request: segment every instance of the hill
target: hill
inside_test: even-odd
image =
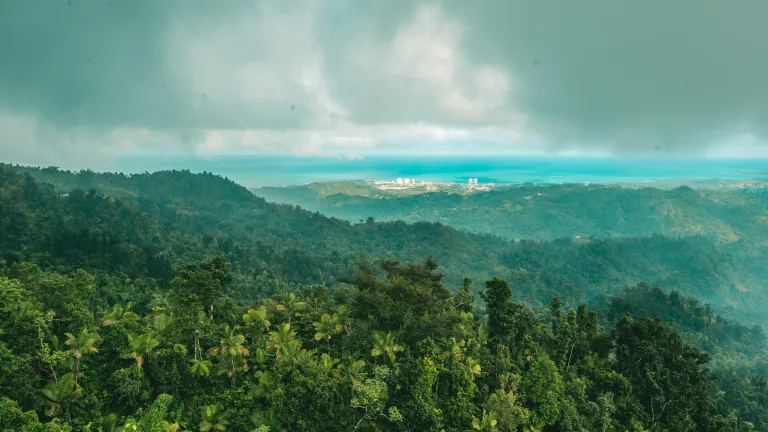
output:
[[[550,242],[504,240],[494,236],[465,233],[439,223],[372,222],[356,223],[328,217],[290,205],[269,203],[229,180],[210,174],[194,174],[182,171],[135,175],[74,173],[52,169],[21,169],[55,183],[53,187],[32,180],[16,168],[3,168],[4,179],[3,207],[9,221],[4,248],[46,266],[67,262],[90,269],[106,268],[117,262],[129,277],[152,277],[167,285],[169,268],[222,253],[232,264],[239,282],[231,288],[239,298],[257,298],[271,293],[281,284],[331,282],[350,273],[356,262],[385,258],[413,261],[432,255],[441,264],[449,284],[457,287],[465,276],[480,281],[496,276],[507,278],[519,286],[518,294],[544,306],[556,294],[573,305],[599,294],[609,293],[643,281],[690,294],[723,307],[726,314],[738,313],[747,321],[761,321],[765,292],[753,271],[703,237],[672,238],[657,236],[620,239],[562,239]],[[126,249],[143,251],[146,256],[129,268],[119,253]],[[50,248],[60,244],[68,245],[65,249]],[[66,249],[66,258],[56,254]]]
[[[67,432],[75,431],[268,430],[338,431],[347,430],[626,430],[733,431],[768,430],[765,335],[759,327],[715,315],[713,308],[685,295],[695,294],[730,306],[727,315],[759,320],[764,300],[752,273],[706,238],[653,236],[603,239],[510,240],[462,232],[438,223],[374,222],[352,223],[287,205],[269,203],[223,177],[179,171],[130,176],[45,170],[48,184],[31,177],[42,170],[0,166],[0,430]],[[680,290],[668,293],[640,281]]]
[[[763,188],[745,188],[734,190],[693,189],[687,186],[665,189],[647,187],[635,188],[601,184],[579,185],[521,185],[471,193],[438,192],[404,195],[384,191],[361,193],[359,184],[353,190],[338,183],[282,188],[253,189],[254,193],[271,201],[290,203],[334,217],[355,221],[371,217],[378,221],[401,220],[409,222],[425,221],[440,222],[468,232],[487,233],[510,239],[535,239],[546,242],[562,237],[601,238],[661,235],[673,237],[686,236],[704,236],[724,250],[738,257],[763,277],[768,277],[768,269],[762,264],[768,256],[768,196]]]

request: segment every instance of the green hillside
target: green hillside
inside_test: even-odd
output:
[[[223,177],[179,171],[136,175],[77,173],[3,166],[0,175],[0,431],[167,431],[190,430],[300,431],[632,430],[731,431],[768,430],[765,336],[760,327],[745,323],[763,321],[764,292],[755,274],[705,236],[514,240],[463,232],[439,223],[374,222],[352,223],[289,205],[269,203]],[[686,295],[712,303],[728,319],[716,316],[712,307]],[[673,293],[647,288],[658,284]]]
[[[693,189],[686,186],[671,189],[633,188],[598,185],[526,185],[470,194],[439,192],[407,196],[392,195],[366,196],[356,193],[347,193],[340,186],[337,193],[330,193],[328,184],[321,190],[313,185],[291,188],[258,189],[253,192],[272,201],[291,203],[331,216],[356,221],[371,217],[378,221],[401,220],[409,222],[426,221],[439,222],[469,232],[491,234],[510,239],[526,239],[551,240],[564,237],[597,238],[662,235],[674,237],[685,236],[703,236],[740,259],[763,277],[768,277],[768,269],[762,264],[768,257],[768,197],[761,188],[730,190]]]
[[[31,170],[57,185],[55,189],[42,185],[26,186],[42,196],[25,199],[24,206],[32,208],[24,224],[42,224],[42,229],[29,225],[38,243],[24,245],[21,239],[10,249],[30,254],[40,250],[42,264],[58,262],[49,245],[88,242],[106,236],[120,242],[118,250],[130,242],[132,247],[162,256],[171,266],[222,253],[234,264],[242,281],[241,296],[249,298],[274,291],[274,279],[289,284],[331,281],[348,274],[357,261],[389,258],[411,261],[433,256],[443,266],[447,283],[457,287],[465,276],[480,281],[495,276],[519,280],[520,293],[543,305],[556,293],[572,304],[640,282],[657,284],[702,298],[724,308],[726,313],[737,308],[746,320],[762,320],[761,308],[766,292],[752,270],[702,237],[672,238],[657,236],[610,240],[566,239],[549,242],[504,240],[494,236],[467,234],[438,223],[370,222],[356,223],[330,218],[292,206],[267,203],[233,182],[211,174],[192,174],[188,172],[164,172],[128,176],[87,172],[75,173],[53,170]],[[87,244],[77,248],[84,251],[77,264],[105,260],[103,250]],[[119,212],[135,212],[153,228],[136,227],[134,222],[128,223]],[[31,181],[12,170],[4,171],[18,187]],[[97,192],[68,192],[71,186],[108,191],[117,201]],[[54,217],[49,206],[76,213],[65,220]],[[116,234],[98,225],[115,219]],[[110,211],[109,216],[86,212],[90,209]],[[126,274],[146,275],[150,271],[142,268]],[[155,236],[143,238],[150,231]]]

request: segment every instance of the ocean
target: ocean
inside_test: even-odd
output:
[[[127,173],[150,172],[173,169],[187,169],[193,172],[207,171],[227,177],[247,187],[296,185],[325,181],[375,180],[394,180],[399,177],[414,178],[418,181],[466,183],[468,178],[477,178],[479,183],[523,183],[640,182],[645,181],[683,179],[768,179],[768,159],[664,159],[638,158],[508,157],[371,157],[360,159],[349,159],[322,157],[252,156],[228,156],[206,157],[184,156],[131,156],[118,159],[114,170]]]

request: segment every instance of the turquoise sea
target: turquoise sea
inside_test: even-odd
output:
[[[466,183],[468,178],[475,177],[481,183],[512,183],[533,182],[538,183],[603,182],[631,182],[673,179],[739,179],[768,178],[768,159],[727,159],[723,160],[705,159],[598,158],[488,157],[373,157],[353,160],[327,157],[241,156],[197,157],[187,156],[133,156],[120,158],[114,169],[126,173],[149,172],[171,169],[187,169],[193,172],[207,171],[227,177],[247,187],[295,185],[323,181],[360,180],[394,180],[399,177],[414,178],[418,181],[451,182]]]

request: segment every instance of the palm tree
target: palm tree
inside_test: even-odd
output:
[[[480,376],[483,372],[482,373],[482,368],[479,362],[471,357],[468,356],[466,359],[466,363],[472,375],[473,379],[476,377]]]
[[[328,354],[322,354],[321,357],[321,362],[323,366],[326,371],[330,371],[341,361],[338,359],[333,358]]]
[[[153,316],[152,322],[152,326],[156,331],[161,332],[165,330],[173,323],[174,319],[170,316],[164,313],[160,313]]]
[[[276,351],[276,356],[279,357],[283,348],[295,340],[295,333],[290,328],[290,324],[286,323],[278,326],[276,331],[269,332],[269,340],[267,343],[267,347]]]
[[[355,360],[345,367],[347,375],[352,383],[353,384],[364,381],[368,375],[364,371],[366,364],[364,360]]]
[[[202,408],[202,420],[199,426],[199,431],[204,432],[217,431],[221,431],[225,430],[229,422],[219,406],[217,405],[208,405]]]
[[[261,337],[264,331],[268,330],[270,328],[271,324],[268,318],[266,306],[262,305],[257,309],[250,308],[243,316],[243,319],[246,325],[246,328],[250,329],[257,335],[258,339],[257,345],[261,345]]]
[[[297,340],[293,340],[283,346],[282,353],[278,360],[281,361],[287,361],[296,363],[305,360],[308,352],[301,347],[301,342]]]
[[[291,318],[294,316],[301,316],[300,311],[307,307],[305,302],[298,301],[294,293],[289,293],[282,296],[280,303],[276,306],[277,310],[286,312],[288,319],[288,324],[291,325]]]
[[[95,343],[100,339],[98,334],[89,332],[87,328],[84,327],[80,333],[76,336],[71,333],[64,333],[68,337],[64,344],[71,348],[65,352],[70,357],[70,361],[74,361],[74,366],[75,372],[74,376],[75,384],[77,384],[82,356],[85,355],[98,352],[98,350],[95,346]]]
[[[152,353],[154,349],[159,345],[159,340],[152,338],[151,332],[148,332],[141,335],[137,335],[133,333],[128,333],[128,338],[129,348],[123,351],[120,358],[132,358],[136,360],[138,367],[142,366],[147,356]]]
[[[49,417],[53,417],[60,413],[66,413],[69,417],[69,406],[80,396],[80,391],[77,386],[73,373],[67,373],[61,377],[58,381],[49,383],[41,390],[46,399],[47,408],[46,413]]]
[[[320,321],[313,323],[314,326],[317,331],[314,337],[316,341],[325,340],[327,345],[328,353],[330,356],[331,350],[330,342],[333,335],[340,333],[343,329],[342,325],[339,324],[338,319],[336,315],[323,314]]]
[[[202,361],[203,351],[200,345],[200,336],[210,336],[213,332],[210,319],[203,311],[199,311],[196,318],[194,330],[194,361]]]
[[[351,331],[352,318],[349,309],[346,305],[340,305],[337,309],[336,316],[338,323],[342,327],[342,331],[348,336],[350,335]]]
[[[108,326],[114,323],[123,319],[130,320],[138,320],[139,316],[131,310],[132,304],[128,303],[125,307],[119,304],[114,304],[112,311],[104,315],[103,320],[103,325]]]
[[[374,341],[374,345],[371,351],[371,356],[376,357],[386,354],[390,361],[390,362],[394,363],[396,353],[403,351],[403,347],[395,343],[393,335],[389,332],[386,333],[382,332],[374,332],[373,337]]]
[[[490,412],[483,410],[482,414],[482,418],[478,420],[477,418],[473,419],[472,426],[476,431],[483,432],[495,432],[496,430],[497,421],[492,411]]]
[[[226,366],[222,369],[222,373],[226,373],[232,380],[234,384],[234,377],[238,368],[237,365],[243,358],[249,355],[248,349],[244,347],[245,337],[241,334],[237,334],[235,329],[225,325],[224,334],[220,341],[220,345],[211,350],[212,355],[221,357]]]
[[[208,376],[210,373],[210,369],[212,366],[211,362],[208,360],[193,359],[189,361],[193,364],[189,367],[189,370],[192,374],[202,376]]]
[[[342,334],[340,347],[341,353],[341,357],[344,357],[344,352],[343,335],[350,336],[351,332],[352,324],[352,318],[349,309],[346,305],[340,305],[337,309],[336,314],[338,323],[342,328]]]
[[[118,425],[117,416],[114,412],[103,418],[101,429],[104,432],[119,432],[123,429]]]

